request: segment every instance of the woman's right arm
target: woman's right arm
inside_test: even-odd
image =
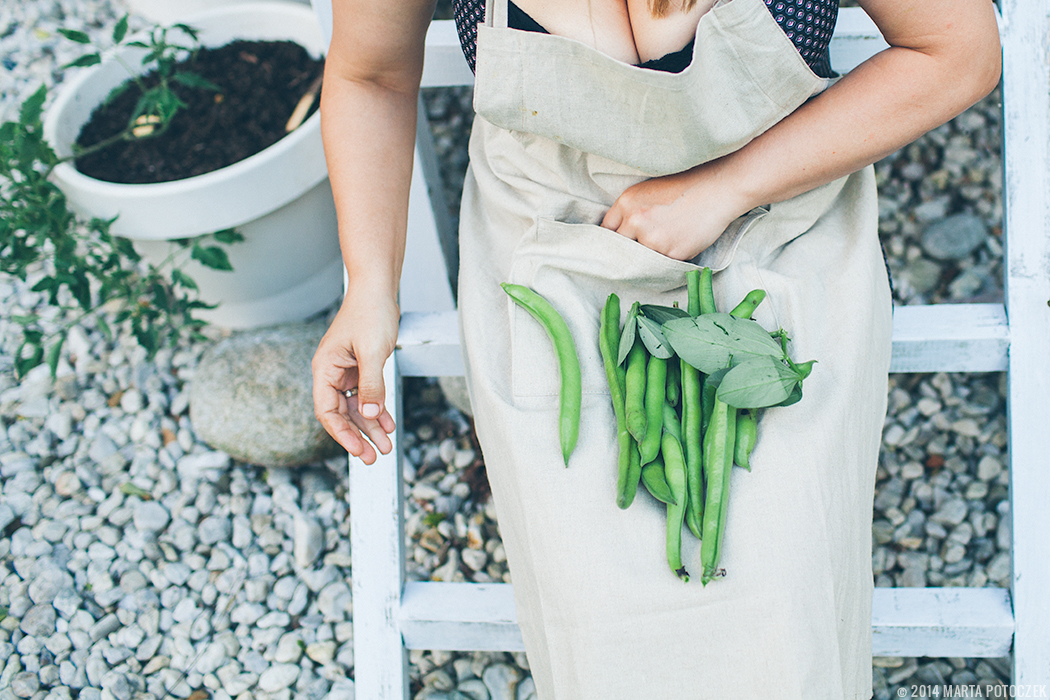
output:
[[[328,433],[352,454],[371,464],[377,458],[372,443],[384,454],[392,449],[388,435],[395,427],[384,400],[383,366],[396,344],[399,313],[397,298],[404,251],[408,201],[416,127],[418,90],[422,70],[425,35],[434,11],[434,0],[333,0],[333,37],[326,60],[321,105],[321,125],[326,159],[336,208],[341,251],[350,282],[341,307],[313,357],[314,412]],[[356,387],[358,396],[348,399],[343,392]]]

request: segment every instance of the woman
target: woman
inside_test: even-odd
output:
[[[861,0],[891,46],[836,82],[830,76],[823,33],[829,0],[695,0],[691,2],[631,0],[490,0],[486,20],[478,29],[474,125],[461,216],[459,302],[468,385],[514,583],[519,619],[540,700],[599,698],[870,698],[871,506],[889,363],[891,299],[877,240],[877,206],[870,164],[962,111],[992,89],[999,76],[998,34],[990,0]],[[615,508],[615,435],[597,342],[598,310],[611,290],[625,299],[661,303],[683,299],[684,273],[699,264],[714,267],[718,307],[725,309],[757,286],[770,293],[756,317],[767,328],[785,327],[796,359],[818,359],[801,403],[764,412],[750,474],[734,474],[722,561],[726,576],[707,586],[682,583],[668,571],[660,545],[663,510],[642,497],[625,513]],[[336,0],[322,107],[323,131],[350,284],[347,297],[314,358],[316,414],[331,434],[367,464],[389,449],[393,422],[383,403],[382,365],[396,343],[398,291],[424,34],[433,10],[429,1]],[[502,281],[526,284],[554,301],[573,332],[581,357],[585,395],[580,441],[568,470],[562,465],[556,439],[557,373],[544,332],[498,290]],[[698,547],[683,551],[686,568],[698,569]]]

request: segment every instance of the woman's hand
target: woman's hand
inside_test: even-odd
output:
[[[643,181],[625,190],[618,198],[606,214],[601,225],[673,259],[690,260],[714,243],[731,222],[751,208],[744,201],[737,201],[728,193],[718,192],[717,162],[694,168],[685,172]]]
[[[315,415],[329,434],[349,452],[368,464],[374,463],[377,457],[375,447],[384,454],[391,452],[392,444],[388,434],[395,430],[394,420],[385,406],[384,364],[396,345],[399,314],[397,303],[381,294],[367,292],[360,294],[348,293],[329,329],[321,341],[312,362]],[[346,391],[357,389],[356,395],[347,398]]]

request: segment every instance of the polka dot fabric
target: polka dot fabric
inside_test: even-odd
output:
[[[814,72],[821,77],[831,77],[836,76],[830,65],[828,47],[836,22],[839,0],[764,0],[767,7],[779,25]],[[484,20],[484,0],[453,0],[453,13],[464,54],[472,70],[475,66],[477,24]]]
[[[764,0],[767,7],[780,27],[794,44],[802,57],[816,74],[822,77],[833,77],[828,48],[837,18],[838,0]]]

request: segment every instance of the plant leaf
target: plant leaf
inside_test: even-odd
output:
[[[63,69],[73,67],[86,67],[98,64],[101,62],[101,57],[99,53],[90,53],[79,57],[79,58],[62,66]]]
[[[173,268],[171,271],[172,280],[177,284],[188,289],[197,290],[198,286],[192,278],[178,268]]]
[[[72,41],[82,44],[90,44],[91,42],[90,37],[83,31],[61,28],[57,30],[59,34]]]
[[[128,22],[129,18],[128,14],[124,14],[115,26],[112,35],[113,42],[118,44],[125,38],[128,28]]]
[[[643,315],[661,325],[666,322],[675,318],[684,318],[689,317],[687,311],[678,307],[671,307],[646,304],[641,306],[641,311]]]
[[[737,408],[762,408],[776,405],[787,399],[799,381],[797,373],[781,361],[770,357],[758,357],[741,362],[730,369],[722,379],[717,392],[717,397],[729,406]]]
[[[674,319],[663,324],[663,332],[670,345],[682,360],[708,374],[733,364],[755,357],[783,358],[783,352],[780,347],[757,322],[734,318],[724,313],[713,313],[694,317]]]
[[[631,307],[621,333],[617,356],[617,366],[622,365],[634,344],[636,336],[637,318],[639,314],[640,302],[634,302]]]
[[[231,244],[244,241],[245,240],[243,235],[235,229],[231,228],[218,231],[212,234],[217,241],[226,244]]]
[[[217,246],[212,246],[206,247],[198,245],[193,246],[191,257],[199,262],[206,267],[217,270],[226,271],[232,271],[233,269],[226,252],[221,248]]]
[[[172,75],[172,80],[189,87],[212,90],[218,92],[222,90],[220,86],[208,80],[197,74],[188,72],[180,72]]]
[[[638,334],[651,356],[662,359],[670,359],[674,353],[662,332],[660,324],[651,319],[644,316],[637,316]]]
[[[126,495],[139,497],[144,500],[151,500],[152,496],[150,492],[130,482],[122,482],[119,487],[120,492]]]
[[[802,399],[802,383],[798,382],[795,386],[788,398],[776,406],[784,407],[792,405]]]
[[[51,377],[54,379],[57,373],[57,368],[65,339],[65,335],[60,335],[54,343],[48,350],[46,360],[48,366],[50,370]]]
[[[42,111],[42,108],[46,98],[46,87],[42,85],[41,87],[22,103],[20,110],[20,118],[19,123],[23,126],[27,127],[39,123]]]

